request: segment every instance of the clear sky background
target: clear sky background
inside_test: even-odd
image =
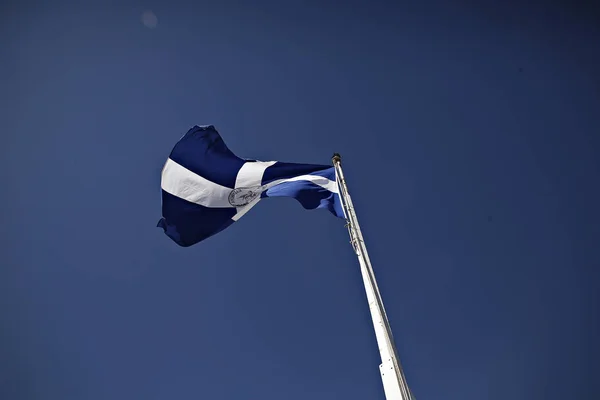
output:
[[[292,199],[267,199],[231,228],[192,248],[179,248],[155,226],[160,216],[160,171],[173,145],[193,124],[214,124],[237,156],[267,160],[327,164],[333,152],[340,153],[409,383],[418,400],[598,399],[598,286],[600,259],[600,120],[600,24],[596,10],[569,2],[530,6],[506,2],[432,1],[407,2],[259,1],[170,2],[127,1],[73,5],[69,2],[3,2],[0,8],[0,217],[0,398],[4,400],[203,399],[383,399],[377,348],[358,268],[343,222],[324,211],[306,211]],[[142,24],[143,11],[153,10],[157,26]]]

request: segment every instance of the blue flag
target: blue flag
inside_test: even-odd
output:
[[[162,217],[158,224],[171,239],[179,245],[186,247],[199,242],[227,228],[245,214],[262,199],[268,197],[291,197],[297,199],[305,209],[326,208],[337,217],[344,218],[334,167],[322,165],[287,163],[272,161],[268,162],[242,159],[233,154],[228,148],[213,125],[199,127],[195,125],[177,142],[164,166],[161,179],[162,197]]]

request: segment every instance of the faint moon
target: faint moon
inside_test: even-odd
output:
[[[143,12],[141,17],[143,24],[147,27],[151,29],[155,28],[157,25],[157,18],[155,14],[151,11],[147,11]]]

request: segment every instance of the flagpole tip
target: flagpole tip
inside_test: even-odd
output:
[[[332,164],[341,163],[341,157],[339,153],[334,153],[332,157]]]

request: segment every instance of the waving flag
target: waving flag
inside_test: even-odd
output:
[[[162,195],[162,217],[158,224],[171,239],[181,246],[187,247],[199,242],[223,230],[239,219],[263,198],[270,197],[291,197],[297,199],[305,209],[326,208],[337,217],[344,218],[335,175],[335,170],[333,166],[249,160],[239,158],[229,150],[213,125],[199,127],[195,125],[177,142],[163,168],[161,181]]]

